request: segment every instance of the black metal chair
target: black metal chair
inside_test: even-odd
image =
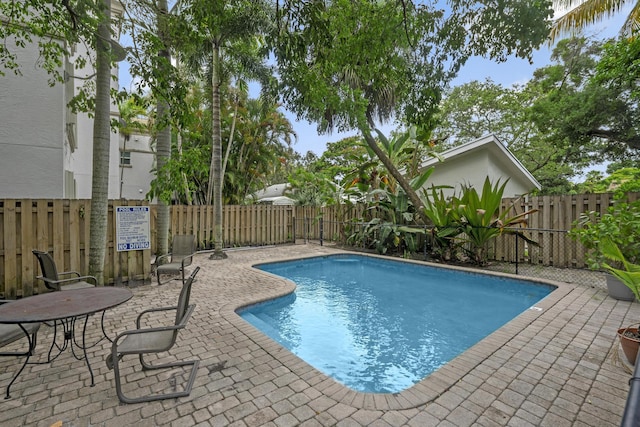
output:
[[[188,396],[193,386],[199,365],[199,360],[173,362],[154,365],[147,363],[144,359],[144,354],[154,354],[169,351],[175,344],[179,331],[185,327],[189,318],[195,309],[195,304],[189,304],[192,284],[200,267],[196,267],[183,285],[176,306],[164,307],[145,310],[137,316],[135,330],[126,331],[118,335],[113,342],[110,355],[105,360],[109,369],[113,369],[118,398],[124,403],[136,403]],[[178,391],[161,394],[154,394],[137,397],[127,397],[122,390],[122,381],[120,367],[120,361],[124,355],[138,354],[143,370],[165,369],[177,367],[191,366],[187,382],[183,391]],[[176,312],[175,323],[172,325],[147,328],[142,328],[143,317],[147,314],[173,310]]]
[[[26,356],[25,361],[24,362],[7,387],[5,399],[10,397],[9,392],[11,386],[26,366],[35,349],[37,341],[37,333],[40,327],[41,323],[28,323],[26,324],[0,324],[0,348],[7,346],[15,342],[26,338],[28,341],[28,348],[24,351],[6,351],[0,352],[0,356]],[[11,300],[0,300],[0,304],[11,303]]]
[[[43,280],[47,288],[53,291],[64,291],[94,287],[98,285],[96,277],[87,275],[83,276],[77,271],[58,272],[56,264],[52,257],[48,252],[36,250],[31,251],[37,258],[42,272],[42,276],[37,276],[37,278]],[[103,337],[110,341],[112,341],[105,331],[104,322],[105,312],[102,312],[101,319],[101,326],[103,333]],[[55,338],[57,332],[57,328],[54,332],[54,339],[52,347],[57,345]],[[49,326],[58,327],[57,323],[49,324],[49,322],[44,322]],[[100,342],[102,338],[91,346],[92,347]],[[48,357],[51,359],[51,349]],[[68,327],[73,330],[73,325]],[[74,318],[71,322],[75,322]]]
[[[172,248],[171,253],[159,256],[155,261],[156,269],[155,269],[158,285],[161,285],[160,274],[175,274],[180,273],[183,285],[185,282],[185,267],[191,265],[196,249],[196,240],[194,235],[174,235],[172,243]],[[163,264],[168,258],[169,262]]]
[[[56,291],[62,290],[77,289],[92,287],[97,285],[97,279],[93,276],[81,276],[79,272],[74,271],[70,271],[58,273],[56,265],[51,255],[46,252],[37,250],[31,250],[38,260],[42,271],[42,275],[36,278],[43,280],[47,288]]]

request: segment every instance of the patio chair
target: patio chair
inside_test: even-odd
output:
[[[15,375],[7,387],[6,398],[9,398],[9,390],[12,385],[26,366],[31,355],[33,355],[37,341],[37,333],[40,327],[40,323],[27,323],[25,324],[0,324],[0,348],[7,346],[15,342],[25,338],[28,340],[28,349],[24,351],[0,351],[0,356],[26,356],[25,360],[19,370]],[[0,304],[11,303],[11,300],[0,300]]]
[[[54,291],[76,289],[92,287],[97,286],[97,279],[93,276],[81,276],[79,272],[74,271],[70,271],[58,273],[56,265],[50,254],[46,252],[32,249],[32,253],[37,257],[42,271],[42,275],[36,278],[43,280],[47,288]]]
[[[51,255],[47,252],[36,250],[31,250],[38,260],[42,271],[42,275],[36,278],[43,280],[47,288],[53,291],[62,291],[89,288],[97,286],[97,279],[93,276],[81,276],[79,272],[74,271],[70,271],[58,273],[56,265]],[[111,340],[105,331],[104,320],[106,311],[103,311],[101,317],[101,326],[104,338]],[[57,328],[58,322],[44,322],[49,326]],[[54,340],[48,358],[51,359],[51,351],[56,343],[55,339],[56,329],[54,329]]]
[[[113,369],[116,386],[116,390],[119,400],[124,403],[136,403],[188,396],[193,386],[199,365],[199,360],[180,361],[158,364],[150,364],[144,360],[144,354],[154,354],[169,351],[175,344],[178,332],[186,326],[188,320],[195,308],[195,304],[189,304],[192,283],[201,267],[196,267],[184,284],[180,293],[177,306],[164,307],[145,310],[138,315],[136,321],[136,330],[132,330],[121,333],[114,339],[111,350],[105,361],[109,369]],[[138,354],[143,370],[168,369],[179,367],[191,366],[190,372],[183,391],[176,391],[162,394],[158,393],[136,397],[127,397],[122,390],[122,377],[120,369],[120,362],[124,355]],[[176,314],[174,325],[146,328],[142,328],[143,317],[147,314],[175,310]]]
[[[155,268],[158,285],[161,285],[160,274],[175,274],[180,273],[181,275],[183,286],[185,282],[185,267],[191,265],[193,257],[196,251],[196,240],[194,235],[175,235],[173,238],[171,253],[159,256],[155,262],[156,268]],[[170,261],[166,264],[161,263],[168,259]]]

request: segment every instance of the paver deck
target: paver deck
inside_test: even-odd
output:
[[[13,386],[10,399],[1,401],[0,426],[229,426],[541,426],[619,426],[628,391],[629,367],[617,357],[616,329],[637,321],[640,305],[611,299],[599,287],[563,284],[548,297],[410,389],[394,394],[367,394],[355,392],[333,381],[243,321],[234,311],[238,307],[291,292],[294,284],[250,267],[256,263],[343,252],[338,249],[313,245],[295,245],[228,252],[227,260],[214,261],[205,253],[196,255],[194,264],[202,267],[192,291],[192,300],[198,306],[186,329],[182,331],[175,349],[164,357],[199,358],[202,362],[190,397],[131,405],[120,404],[115,393],[113,374],[103,361],[111,346],[104,340],[88,351],[96,379],[92,388],[86,365],[67,352],[51,363],[28,366]],[[106,330],[116,332],[135,328],[135,316],[145,308],[175,305],[181,282],[173,280],[164,286],[144,285],[133,289],[134,297],[126,303],[107,312]],[[142,393],[180,384],[180,376],[139,372],[137,358],[130,356],[122,361],[131,394]],[[0,392],[4,389],[20,365],[21,358],[5,357],[0,358]],[[42,326],[35,360],[45,358],[53,329]],[[91,339],[100,336],[99,315],[90,320]]]

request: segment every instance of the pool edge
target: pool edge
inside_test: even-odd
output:
[[[272,286],[279,283],[272,291],[273,295],[256,297],[246,296],[240,300],[221,307],[220,314],[228,321],[259,346],[291,371],[327,397],[355,408],[369,410],[399,410],[410,409],[433,402],[441,395],[456,385],[466,375],[476,368],[486,359],[506,346],[518,336],[524,329],[567,296],[576,285],[544,279],[525,278],[507,273],[491,272],[465,267],[445,265],[415,260],[391,259],[395,261],[515,279],[531,282],[548,284],[557,288],[536,304],[536,309],[530,309],[520,314],[415,385],[398,393],[366,393],[354,391],[321,372],[270,338],[241,318],[235,311],[247,306],[291,293],[296,288],[294,283],[279,276],[258,269],[254,266],[266,263],[289,261],[307,258],[320,258],[335,254],[354,254],[375,258],[390,260],[390,258],[373,254],[356,253],[335,248],[330,253],[318,255],[276,257],[266,262],[258,262],[250,265],[253,272],[260,272]]]

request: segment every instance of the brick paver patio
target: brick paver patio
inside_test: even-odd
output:
[[[176,348],[166,357],[199,358],[202,362],[190,397],[131,405],[120,404],[115,393],[113,374],[103,361],[111,346],[104,340],[88,352],[96,378],[93,388],[85,362],[77,360],[67,351],[51,363],[28,366],[13,386],[10,399],[1,401],[0,426],[193,426],[449,426],[619,426],[628,390],[629,368],[616,357],[618,345],[615,335],[618,326],[637,322],[639,304],[612,300],[598,286],[563,284],[534,309],[530,309],[410,389],[394,394],[361,394],[344,387],[319,372],[247,324],[233,311],[240,306],[290,292],[293,284],[251,268],[254,263],[342,252],[335,248],[312,245],[295,245],[269,248],[229,251],[227,261],[211,261],[207,254],[197,254],[194,264],[202,268],[193,288],[192,299],[198,306],[186,330],[182,331]],[[177,280],[162,286],[144,285],[133,289],[134,297],[126,303],[107,312],[106,329],[114,333],[134,328],[135,315],[145,308],[174,305],[181,285]],[[180,384],[181,376],[140,373],[135,356],[122,360],[130,394],[148,392]],[[20,358],[4,357],[0,359],[0,385],[2,393],[20,365]],[[52,328],[42,326],[34,359],[43,361],[52,338]],[[91,338],[99,337],[99,316],[94,316],[89,327]]]

